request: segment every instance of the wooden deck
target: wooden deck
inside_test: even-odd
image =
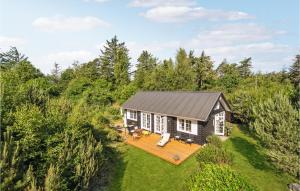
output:
[[[187,144],[171,139],[170,140],[164,147],[161,147],[157,146],[157,143],[160,139],[160,135],[156,134],[152,134],[147,136],[142,136],[141,138],[137,139],[133,139],[132,136],[126,135],[128,136],[124,136],[125,140],[126,143],[130,145],[134,146],[163,159],[173,164],[178,165],[180,164],[199,149],[200,149],[201,146],[197,144]],[[177,155],[179,158],[179,160],[175,160],[173,157]]]

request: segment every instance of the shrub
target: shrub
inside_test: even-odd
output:
[[[244,178],[240,175],[234,171],[228,166],[223,166],[210,164],[206,164],[202,169],[194,174],[188,179],[187,180],[184,186],[184,190],[193,191],[213,191],[217,190],[244,191],[250,191],[255,190],[255,188],[246,182]]]
[[[212,135],[207,137],[207,141],[208,143],[217,147],[220,148],[222,147],[222,142],[220,138],[216,135]]]
[[[255,117],[253,121],[250,125],[255,130],[256,134],[263,144],[267,149],[267,154],[268,156],[276,167],[281,170],[289,173],[292,175],[297,176],[299,172],[299,144],[300,140],[299,133],[299,114],[296,109],[294,109],[287,96],[280,94],[275,94],[273,98],[268,99],[265,101],[261,101],[258,105],[253,108],[253,112]]]
[[[220,148],[215,146],[211,144],[208,144],[208,145],[202,148],[197,155],[196,158],[200,165],[209,163],[218,164],[232,164],[233,158],[233,157],[232,153],[227,151],[223,148]]]

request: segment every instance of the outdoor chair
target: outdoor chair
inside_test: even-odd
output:
[[[169,142],[170,137],[170,133],[164,133],[161,140],[156,144],[161,147],[162,147],[168,142]]]
[[[138,133],[134,133],[132,134],[133,140],[135,140],[140,138],[140,135]]]
[[[129,125],[128,127],[127,125],[128,134],[131,135],[133,134],[134,130],[134,126],[133,125]]]

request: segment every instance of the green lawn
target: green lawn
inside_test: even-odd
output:
[[[124,146],[126,150],[124,153],[123,159],[118,161],[115,165],[116,172],[114,174],[113,180],[109,186],[109,190],[114,191],[137,191],[142,190],[160,191],[173,190],[171,191],[181,190],[183,181],[198,167],[194,155],[180,165],[176,166],[162,160],[137,148],[130,146]],[[262,149],[258,147],[256,141],[237,128],[234,128],[231,138],[225,142],[226,148],[232,151],[235,156],[233,168],[241,174],[244,175],[249,182],[254,185],[260,190],[266,191],[270,190],[274,191],[279,190],[287,190],[286,186],[292,179],[292,178],[281,173],[278,173],[267,163],[265,158],[262,153]]]
[[[260,190],[267,191],[280,191],[287,190],[287,184],[296,180],[291,177],[281,172],[277,172],[275,168],[269,163],[267,161],[264,154],[264,150],[258,145],[256,140],[251,137],[244,131],[236,127],[235,127],[229,140],[225,141],[225,147],[229,150],[233,152],[234,156],[234,163],[232,167],[246,178],[248,182],[255,186]]]

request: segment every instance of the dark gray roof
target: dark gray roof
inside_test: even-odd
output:
[[[222,96],[224,95],[220,92],[187,92],[183,91],[179,92],[175,91],[148,91],[144,92],[139,92],[134,95],[125,102],[122,107],[124,109],[129,109],[163,114],[171,116],[184,117],[195,119],[202,121],[207,121],[210,113],[221,95]]]

